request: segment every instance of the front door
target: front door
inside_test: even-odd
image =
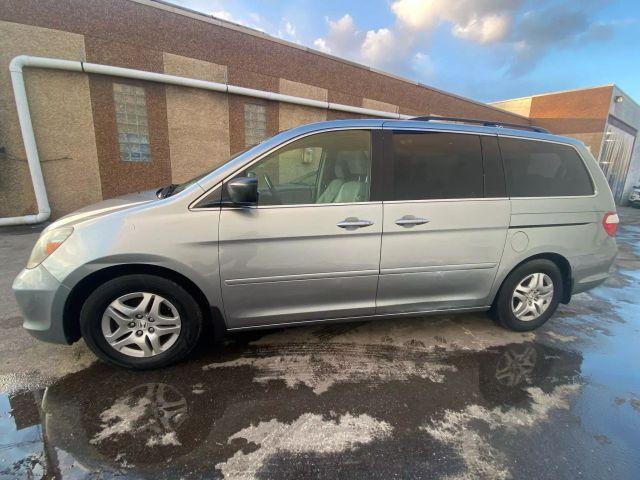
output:
[[[382,229],[382,203],[371,201],[372,155],[370,130],[338,130],[309,135],[294,141],[267,155],[237,175],[258,178],[259,204],[251,208],[223,207],[220,218],[219,247],[221,280],[224,308],[229,328],[288,323],[318,319],[368,315],[374,313]]]
[[[510,217],[510,203],[504,193],[504,180],[495,137],[432,131],[403,130],[397,131],[385,131],[385,162],[392,162],[393,168],[388,186],[389,200],[384,202],[384,216],[380,279],[377,302],[377,313],[394,313],[427,311],[485,306],[502,255]]]

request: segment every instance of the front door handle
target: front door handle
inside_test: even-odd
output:
[[[424,224],[429,223],[428,219],[420,217],[416,217],[412,215],[406,215],[401,218],[395,221],[397,225],[405,227],[411,227],[416,225],[420,225]]]
[[[366,220],[361,220],[354,217],[350,217],[336,224],[338,227],[343,228],[349,230],[354,230],[360,228],[367,227],[373,225],[373,222]]]

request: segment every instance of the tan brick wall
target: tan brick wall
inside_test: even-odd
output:
[[[506,111],[528,117],[530,113],[531,109],[532,97],[526,97],[517,99],[494,102],[490,104],[493,106],[502,109]]]
[[[230,154],[229,133],[229,108],[227,94],[181,87],[170,86],[166,87],[167,114],[172,178],[172,183],[180,183],[215,167],[227,160]],[[228,69],[224,66],[171,54],[163,53],[165,73],[204,80],[225,83]]]
[[[281,131],[305,124],[323,121],[327,119],[326,109],[322,109],[284,103],[280,103],[279,118],[279,130]],[[328,94],[327,90],[322,88],[285,79],[280,79],[279,84],[279,93],[322,101],[326,101]]]
[[[82,74],[38,69],[25,69],[25,80],[32,121],[53,218],[102,199],[88,81],[87,76]],[[55,30],[0,21],[0,36],[3,40],[0,50],[0,146],[5,148],[6,154],[0,158],[0,216],[11,216],[35,213],[37,209],[20,131],[8,66],[14,56],[21,54],[76,60],[84,60],[85,52],[83,36]]]
[[[396,105],[380,101],[368,98],[363,98],[362,107],[366,108],[394,113],[398,113],[398,106]]]

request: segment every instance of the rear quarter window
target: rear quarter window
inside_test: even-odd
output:
[[[594,194],[594,188],[589,174],[583,161],[575,149],[571,146],[542,141],[502,138],[498,139],[505,169],[509,197],[551,197],[574,196],[587,196]]]

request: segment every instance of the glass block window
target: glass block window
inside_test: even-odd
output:
[[[148,127],[148,119],[144,88],[125,84],[114,83],[114,96],[119,149],[121,161],[142,162],[150,161],[150,149]]]
[[[267,137],[266,106],[257,104],[246,103],[244,107],[245,135],[245,146],[247,147],[255,145],[261,142]]]

